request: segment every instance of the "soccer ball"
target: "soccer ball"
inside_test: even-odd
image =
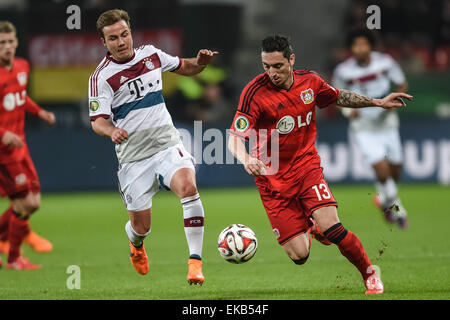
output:
[[[255,233],[247,226],[240,224],[232,224],[221,232],[218,239],[218,249],[221,256],[228,262],[237,264],[247,262],[255,255],[258,244]]]

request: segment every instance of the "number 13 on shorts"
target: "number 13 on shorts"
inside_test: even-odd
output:
[[[316,193],[318,200],[321,201],[324,199],[327,200],[331,199],[331,195],[326,184],[322,183],[321,184],[312,186],[312,188]]]

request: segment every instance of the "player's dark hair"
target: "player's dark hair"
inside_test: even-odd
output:
[[[124,20],[127,24],[129,28],[130,26],[130,18],[128,14],[125,10],[117,9],[112,9],[114,10],[109,10],[102,13],[99,17],[96,23],[96,26],[98,34],[103,38],[104,38],[103,28],[107,26],[111,25],[121,20]]]
[[[268,53],[273,52],[282,52],[284,57],[288,59],[289,59],[292,54],[293,54],[293,50],[291,45],[290,40],[288,37],[280,35],[274,35],[272,36],[268,36],[262,40],[261,50]]]
[[[0,33],[12,33],[17,34],[15,26],[10,22],[8,21],[0,21]]]
[[[356,38],[363,37],[368,41],[372,49],[376,46],[376,37],[374,33],[367,29],[359,29],[361,30],[356,30],[349,33],[346,40],[346,44],[349,49],[353,44]]]

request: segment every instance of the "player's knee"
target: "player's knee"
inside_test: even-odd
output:
[[[297,258],[295,259],[291,257],[291,260],[297,265],[302,265],[306,263],[309,257],[309,252],[308,255],[304,257],[300,258]]]
[[[25,208],[26,214],[30,215],[37,211],[40,208],[41,204],[39,200],[32,200],[34,201],[30,201],[25,204]]]
[[[288,252],[288,255],[289,257],[295,264],[300,265],[305,264],[310,254],[309,249],[304,249],[306,250],[299,250]]]
[[[198,193],[197,186],[196,188],[195,184],[189,183],[185,183],[180,189],[180,198],[183,198],[193,196],[197,194]]]

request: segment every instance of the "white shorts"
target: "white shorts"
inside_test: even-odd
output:
[[[120,164],[118,173],[119,189],[122,196],[126,209],[130,211],[140,211],[148,209],[152,207],[152,197],[161,189],[169,189],[172,177],[176,171],[182,168],[189,168],[195,171],[194,159],[190,153],[188,153],[182,144],[178,144],[157,153],[149,158],[143,160]]]
[[[372,131],[350,131],[351,139],[354,141],[366,160],[371,166],[383,160],[386,160],[391,163],[396,164],[401,164],[403,161],[402,147],[399,132],[396,128],[391,130],[384,130],[376,132]]]

